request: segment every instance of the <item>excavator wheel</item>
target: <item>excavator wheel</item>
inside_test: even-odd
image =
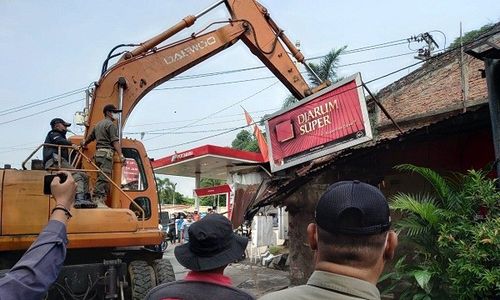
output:
[[[131,300],[140,300],[144,299],[147,294],[156,284],[155,272],[152,267],[148,265],[145,261],[136,260],[131,262],[128,267],[128,271],[130,276],[131,290]]]
[[[176,280],[172,265],[168,259],[157,259],[153,261],[153,268],[155,272],[156,280],[156,284],[159,285],[165,283],[172,282]]]

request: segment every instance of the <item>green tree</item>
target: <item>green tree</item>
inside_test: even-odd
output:
[[[200,198],[200,205],[203,206],[212,206],[217,204],[217,198],[219,198],[219,205],[221,206],[225,206],[226,204],[226,195],[220,195],[216,196],[209,196]],[[200,187],[204,188],[207,187],[212,187],[224,184],[226,182],[223,180],[206,178],[202,178],[200,181]]]
[[[307,69],[307,75],[312,85],[316,86],[320,85],[324,81],[328,80],[333,83],[338,81],[343,78],[338,77],[337,71],[339,60],[339,56],[343,53],[347,46],[343,46],[342,48],[336,49],[331,50],[328,54],[323,57],[318,64],[312,62],[308,63],[309,67],[317,74],[320,79],[319,81],[314,74]],[[282,107],[285,108],[289,107],[299,101],[292,95],[288,95],[283,103]]]
[[[159,199],[159,200],[161,204],[165,204],[172,203],[172,200],[175,194],[175,192],[176,184],[170,181],[170,179],[166,177],[162,178],[158,177],[155,177],[156,181]]]
[[[500,223],[500,193],[496,188],[496,180],[487,179],[484,172],[471,170],[464,174],[456,174],[455,179],[446,178],[431,169],[409,165],[399,165],[397,169],[416,173],[426,179],[433,186],[434,194],[398,194],[392,198],[391,208],[402,213],[402,218],[395,224],[397,229],[403,233],[403,242],[415,251],[403,257],[396,263],[394,272],[384,275],[381,280],[392,279],[394,284],[388,289],[395,288],[404,292],[398,298],[405,299],[491,299],[500,294],[500,237],[499,233]]]
[[[161,204],[173,204],[173,199],[175,199],[175,204],[185,204],[189,205],[194,204],[194,199],[183,196],[182,194],[176,191],[176,183],[173,183],[170,179],[166,177],[162,178],[158,177],[155,177],[157,185],[158,194],[159,200]]]
[[[235,139],[232,142],[232,148],[254,152],[260,152],[257,140],[255,138],[252,133],[246,130],[241,130],[237,135]]]
[[[479,29],[470,31],[466,33],[462,36],[462,44],[466,44],[473,41],[474,40],[491,29],[493,28],[494,24],[486,24]],[[458,37],[450,44],[449,48],[453,49],[459,47],[460,47],[460,37]]]

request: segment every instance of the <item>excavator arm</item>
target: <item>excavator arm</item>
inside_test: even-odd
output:
[[[157,86],[225,49],[235,43],[246,30],[241,22],[233,22],[214,31],[179,42],[142,55],[133,57],[119,62],[106,72],[98,83],[93,100],[93,105],[89,117],[89,125],[93,126],[103,118],[102,110],[105,105],[111,103],[123,109],[122,120],[123,124],[139,101],[150,91]],[[119,95],[122,89],[124,95]]]
[[[102,109],[107,104],[113,104],[123,109],[120,127],[124,125],[131,112],[140,100],[155,87],[232,45],[239,40],[243,41],[249,48],[276,76],[291,92],[296,98],[300,99],[328,85],[328,81],[312,91],[289,56],[287,50],[300,62],[304,63],[304,57],[294,46],[270,17],[266,9],[255,0],[221,0],[195,16],[188,16],[174,26],[160,34],[146,41],[136,48],[124,55],[119,61],[103,74],[96,86],[88,118],[86,136],[90,133],[95,124],[103,118]],[[186,39],[159,48],[155,47],[183,29],[189,27],[200,17],[210,10],[224,2],[232,17],[228,24],[214,31],[200,35],[193,35]]]

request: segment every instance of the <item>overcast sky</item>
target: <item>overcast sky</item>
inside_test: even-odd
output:
[[[103,60],[113,46],[123,43],[137,43],[145,40],[173,25],[187,15],[197,13],[215,1],[211,0],[116,1],[19,1],[0,0],[0,56],[2,60],[0,78],[0,96],[3,104],[0,109],[0,165],[9,164],[18,168],[23,160],[43,141],[52,118],[59,117],[72,122],[74,113],[84,107],[83,92],[46,103],[40,102],[45,99],[85,87],[98,79]],[[292,41],[300,41],[301,49],[306,57],[322,56],[332,49],[347,45],[347,50],[405,39],[423,32],[431,32],[441,49],[458,36],[460,21],[465,32],[500,20],[500,1],[335,1],[263,0],[271,15]],[[148,94],[134,110],[124,130],[128,137],[140,139],[140,132],[146,132],[143,140],[150,157],[158,158],[206,144],[229,146],[237,132],[202,140],[222,129],[239,127],[245,124],[240,104],[250,112],[255,119],[279,109],[288,92],[275,78],[261,79],[273,75],[266,68],[250,71],[193,79],[178,78],[165,83]],[[363,79],[368,81],[416,62],[413,51],[424,45],[417,43],[403,43],[399,45],[341,56],[339,72],[341,76],[347,76],[360,71]],[[258,66],[262,64],[241,42],[182,74],[192,75]],[[225,6],[220,7],[201,18],[195,25],[169,40],[173,42],[203,28],[212,22],[227,19],[228,15]],[[416,68],[412,68],[369,84],[370,89],[376,91]],[[180,192],[191,196],[195,181],[175,178]],[[246,82],[199,87],[195,86],[241,80],[252,80]],[[159,135],[147,132],[162,129],[175,134]],[[81,133],[83,129],[72,125],[73,132]],[[172,129],[198,121],[187,128]],[[207,119],[206,117],[220,110],[224,110]],[[262,89],[260,94],[249,97]],[[31,103],[40,104],[30,108]]]

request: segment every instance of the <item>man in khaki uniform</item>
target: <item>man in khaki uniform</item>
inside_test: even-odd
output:
[[[383,194],[376,187],[357,181],[342,181],[331,185],[320,199],[317,205],[315,215],[315,222],[308,225],[307,231],[309,246],[315,253],[315,270],[309,279],[306,285],[299,286],[268,294],[260,298],[265,300],[280,299],[351,299],[380,299],[380,294],[376,285],[387,261],[392,259],[397,245],[397,236],[394,231],[390,230],[390,216],[388,204]]]
[[[83,147],[95,140],[96,142],[96,152],[94,158],[95,164],[111,179],[113,166],[113,159],[114,151],[116,151],[120,157],[123,164],[125,159],[122,153],[121,146],[119,140],[117,125],[113,122],[117,120],[121,111],[111,104],[109,104],[104,107],[103,112],[105,117],[106,118],[96,124],[91,133],[82,144]],[[107,178],[102,173],[98,173],[98,175],[92,198],[95,203],[100,207],[107,207],[105,202],[109,193],[109,183]]]

